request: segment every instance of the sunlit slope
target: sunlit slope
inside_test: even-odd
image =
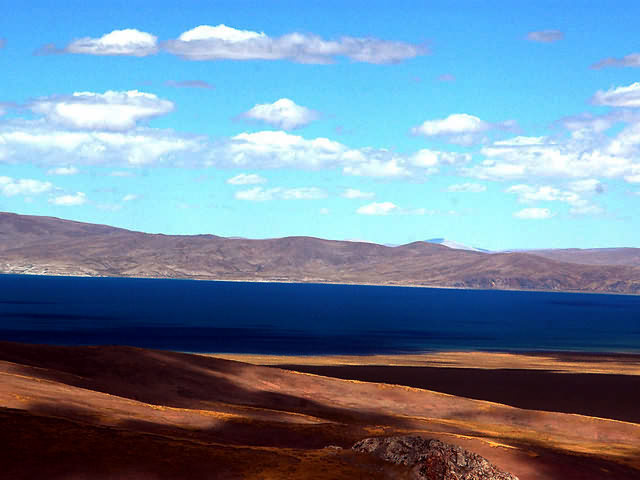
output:
[[[437,286],[463,288],[516,289],[632,293],[640,293],[640,268],[622,265],[586,265],[557,261],[522,252],[492,254],[454,249],[426,242],[418,242],[396,247],[360,242],[335,241],[308,237],[292,237],[258,240],[224,238],[211,235],[179,236],[143,233],[46,217],[33,217],[0,212],[0,272],[66,275],[154,277],[233,280],[356,283]]]

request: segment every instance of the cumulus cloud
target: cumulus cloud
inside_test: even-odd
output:
[[[0,126],[0,162],[19,163],[34,163],[42,165],[67,165],[71,162],[77,165],[132,166],[169,164],[178,166],[191,162],[200,162],[205,149],[205,142],[201,138],[179,135],[172,131],[144,128],[140,127],[128,132],[90,131],[67,130],[45,124],[40,121],[21,121],[6,123]]]
[[[318,36],[310,34],[292,33],[275,38],[270,37],[263,32],[237,29],[221,24],[216,26],[202,25],[181,34],[177,39],[166,42],[164,48],[171,53],[190,60],[220,60],[224,59],[243,60],[279,60],[284,59],[302,63],[330,63],[340,56],[344,56],[356,62],[375,63],[395,63],[427,53],[427,49],[423,46],[394,41],[387,41],[375,38],[358,38],[345,36],[337,40],[325,40]]]
[[[392,178],[407,177],[411,175],[411,171],[406,167],[406,159],[400,156],[384,150],[378,151],[372,150],[361,152],[355,152],[353,158],[354,161],[343,167],[344,173],[357,176],[365,176],[383,178]]]
[[[600,90],[591,98],[592,104],[619,107],[640,107],[640,81],[627,86],[623,86],[609,89],[610,90],[604,91]]]
[[[541,31],[534,31],[530,32],[526,35],[527,40],[535,42],[544,43],[553,43],[564,39],[564,32],[557,30],[543,30]]]
[[[452,114],[443,119],[427,120],[420,125],[411,129],[411,134],[429,137],[434,137],[442,139],[452,143],[467,146],[487,141],[486,132],[495,129],[510,130],[515,128],[515,122],[509,121],[498,123],[490,123],[482,120],[475,116],[463,113]]]
[[[155,54],[158,50],[157,37],[151,34],[134,29],[125,29],[121,30],[115,30],[98,38],[85,37],[75,40],[63,49],[62,52],[66,53],[96,55],[118,55],[142,57]],[[45,49],[40,53],[46,53],[46,48],[52,50],[51,46],[45,46]]]
[[[594,214],[602,213],[602,208],[592,203],[581,195],[597,192],[599,181],[592,179],[588,179],[580,181],[572,182],[569,190],[561,190],[552,186],[538,186],[536,187],[524,184],[515,185],[510,187],[505,190],[506,193],[515,194],[518,196],[518,201],[522,203],[533,203],[543,201],[550,202],[557,201],[567,203],[570,207],[569,213],[577,215]]]
[[[242,115],[243,118],[264,122],[274,127],[281,128],[285,130],[292,130],[306,126],[318,118],[317,112],[303,106],[298,105],[293,101],[287,98],[282,98],[272,103],[262,104],[258,104]]]
[[[574,192],[581,193],[596,193],[600,194],[604,192],[604,186],[600,180],[596,179],[586,179],[574,181],[569,184],[569,189]]]
[[[591,66],[592,69],[598,69],[610,67],[640,67],[640,53],[633,53],[620,58],[610,57],[599,61]]]
[[[214,89],[214,86],[205,81],[199,80],[172,81],[171,80],[166,82],[165,81],[165,85],[176,88],[186,88],[207,89]]]
[[[481,179],[498,180],[506,180],[522,178],[567,178],[571,179],[590,178],[626,178],[640,173],[640,165],[637,159],[640,152],[640,121],[633,121],[614,135],[608,135],[597,127],[597,119],[576,125],[576,130],[570,131],[568,137],[520,137],[494,142],[480,150],[485,159],[472,166],[460,168],[460,174]]]
[[[356,211],[357,214],[368,215],[389,215],[393,214],[404,215],[431,215],[437,213],[434,211],[422,208],[412,209],[401,208],[393,203],[388,201],[386,202],[375,202],[359,207]]]
[[[475,183],[463,183],[461,184],[456,184],[450,185],[447,189],[448,192],[463,192],[478,193],[486,191],[486,186],[481,184]]]
[[[60,166],[62,167],[53,168],[48,170],[47,173],[50,175],[61,175],[63,176],[74,175],[80,172],[79,171],[76,167],[72,166]]]
[[[126,194],[122,199],[123,202],[129,202],[137,200],[139,197],[139,195],[135,194]]]
[[[102,94],[90,92],[76,92],[69,96],[53,96],[40,98],[32,101],[28,106],[34,113],[42,115],[50,122],[72,128],[92,130],[102,130],[121,131],[133,128],[137,122],[147,120],[171,112],[175,106],[172,102],[160,98],[153,94],[133,90],[131,91],[108,91]]]
[[[460,165],[468,163],[472,158],[470,154],[454,152],[448,152],[426,149],[422,149],[409,156],[408,162],[413,166],[417,167],[421,167],[429,169],[434,169],[433,172],[437,171],[437,167],[441,165]]]
[[[84,204],[86,201],[86,195],[82,192],[77,192],[76,194],[72,194],[62,195],[56,196],[49,199],[49,203],[60,206],[78,206]]]
[[[351,149],[340,143],[323,137],[308,139],[282,131],[264,131],[252,133],[243,133],[232,137],[216,157],[217,161],[234,166],[251,166],[255,168],[300,168],[307,169],[342,168],[345,174],[378,177],[401,177],[410,175],[409,158],[386,150],[369,148]]]
[[[625,180],[630,183],[640,183],[640,174],[636,174],[638,175],[630,175],[625,177]]]
[[[241,173],[229,179],[226,182],[233,185],[248,185],[266,183],[267,181],[265,178],[257,174],[249,174]]]
[[[311,170],[330,169],[341,169],[344,174],[380,178],[424,178],[442,169],[467,163],[472,159],[469,154],[423,150],[412,153],[398,153],[390,150],[365,147],[356,149],[327,138],[307,138],[282,131],[264,131],[239,134],[229,138],[214,141],[207,137],[189,135],[167,130],[138,126],[126,131],[92,131],[67,128],[46,118],[38,120],[13,120],[0,124],[0,162],[13,163],[27,162],[50,167],[76,165],[98,165],[118,168],[125,167],[156,166],[269,169],[286,168]],[[132,175],[119,170],[114,175]]]
[[[260,187],[254,187],[252,189],[236,192],[235,197],[237,199],[251,201],[268,201],[276,199],[289,200],[313,200],[326,198],[327,194],[324,190],[316,187],[302,187],[286,189],[278,187],[267,189]]]
[[[550,218],[555,215],[547,208],[540,208],[532,207],[530,208],[526,208],[514,213],[513,216],[517,218],[524,219],[532,219],[537,220]]]
[[[28,196],[42,194],[51,191],[53,188],[53,184],[49,182],[45,182],[33,179],[16,179],[6,176],[0,176],[0,193],[5,196],[10,197],[20,195]]]
[[[398,206],[391,202],[374,202],[369,204],[362,206],[356,210],[356,213],[366,215],[388,215],[392,213],[396,212],[400,210]]]
[[[366,192],[351,188],[346,188],[341,195],[343,198],[352,199],[364,199],[373,198],[376,194],[372,192]]]
[[[577,115],[562,118],[558,123],[571,132],[574,137],[579,136],[585,136],[602,133],[613,127],[614,125],[622,123],[633,123],[640,122],[640,114],[637,110],[623,109],[613,109],[602,115],[597,115],[590,113],[584,113]]]

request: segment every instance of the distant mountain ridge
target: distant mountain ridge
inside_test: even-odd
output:
[[[494,253],[450,248],[444,245],[426,242],[417,242],[394,247],[362,242],[328,240],[310,237],[292,237],[258,240],[219,237],[214,235],[174,235],[152,234],[49,217],[29,216],[0,212],[0,272],[61,275],[181,278],[220,280],[340,283],[498,289],[512,289],[622,293],[640,294],[640,267],[625,265],[593,265],[572,263],[526,252]],[[632,249],[624,254],[634,258],[640,249]]]
[[[425,241],[431,243],[442,245],[446,246],[453,249],[473,251],[489,253],[491,252],[488,250],[469,246],[459,243],[455,241],[444,238],[434,238]]]

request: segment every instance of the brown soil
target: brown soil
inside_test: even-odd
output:
[[[640,425],[590,417],[528,410],[406,387],[335,379],[195,355],[120,347],[55,347],[0,343],[0,478],[104,479],[119,478],[161,479],[168,478],[333,478],[402,478],[408,472],[346,449],[326,448],[330,446],[349,447],[362,438],[383,435],[418,434],[440,439],[481,455],[501,469],[515,474],[522,480],[640,478]]]

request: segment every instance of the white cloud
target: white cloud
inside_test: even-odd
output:
[[[402,177],[406,177],[411,175],[411,171],[405,166],[406,160],[400,157],[391,155],[389,158],[389,152],[383,151],[380,152],[370,151],[368,156],[363,156],[363,161],[355,163],[351,165],[346,165],[343,169],[344,173],[357,176],[364,176],[385,178]]]
[[[317,112],[299,105],[287,98],[282,98],[270,104],[258,104],[242,115],[245,118],[264,122],[274,127],[281,128],[285,130],[293,130],[307,125],[319,117]]]
[[[528,185],[520,184],[509,187],[504,191],[507,193],[513,193],[518,195],[519,201],[526,203],[540,201],[551,201],[562,200],[564,197],[562,192],[554,187],[549,186],[533,187]],[[577,197],[577,194],[572,194],[576,197]]]
[[[351,149],[340,143],[323,137],[308,139],[281,131],[263,131],[252,133],[244,133],[234,136],[215,157],[220,162],[234,166],[251,166],[255,168],[292,168],[315,169],[342,167],[344,174],[378,177],[401,177],[411,175],[408,158],[386,150],[366,148],[360,149]]]
[[[160,98],[153,94],[133,90],[120,92],[116,91],[108,91],[103,94],[90,92],[76,92],[69,96],[53,96],[36,99],[29,104],[29,108],[35,113],[42,115],[50,122],[72,128],[94,130],[124,131],[133,128],[138,121],[145,120],[171,112],[175,105],[171,102]]]
[[[172,131],[138,127],[128,132],[90,131],[68,130],[55,125],[49,125],[41,121],[17,121],[0,124],[0,161],[12,163],[34,163],[42,165],[58,165],[65,166],[71,163],[78,165],[133,166],[167,164],[178,166],[201,161],[206,145],[202,138],[179,135]]]
[[[475,133],[487,130],[490,127],[488,123],[475,116],[462,113],[463,114],[452,114],[444,119],[425,121],[421,126],[412,128],[412,133],[427,136],[450,135],[454,135],[466,133]]]
[[[265,183],[268,181],[261,176],[257,174],[249,174],[241,173],[229,179],[225,182],[234,185],[249,185]]]
[[[327,41],[316,35],[296,33],[291,33],[273,39],[262,32],[237,29],[221,24],[217,26],[202,25],[181,34],[178,39],[167,41],[164,47],[169,52],[190,60],[219,60],[223,59],[244,60],[278,60],[285,59],[301,63],[331,63],[339,56],[345,56],[354,61],[370,63],[395,63],[427,53],[427,49],[422,46],[402,42],[386,41],[374,38],[365,38],[343,37],[338,40]]]
[[[461,184],[456,184],[450,185],[447,189],[448,192],[465,192],[478,193],[486,191],[486,186],[481,184],[473,183],[463,183]]]
[[[610,89],[606,91],[598,90],[591,100],[593,104],[617,107],[640,107],[640,81],[627,86],[623,86]]]
[[[611,57],[603,59],[596,63],[591,66],[592,69],[598,69],[610,67],[640,67],[640,53],[632,53],[621,58],[617,58]]]
[[[510,187],[505,190],[506,193],[515,194],[518,196],[518,201],[522,203],[531,203],[543,201],[550,202],[557,201],[566,203],[570,206],[569,213],[576,215],[598,214],[603,212],[602,208],[593,204],[587,199],[582,196],[598,192],[599,182],[589,179],[587,180],[574,182],[570,183],[570,190],[563,190],[550,186],[541,186],[535,187],[523,184],[515,185]]]
[[[537,208],[534,207],[530,208],[526,208],[514,213],[514,217],[522,219],[546,219],[551,218],[554,214],[547,208]]]
[[[140,57],[154,54],[158,52],[157,37],[151,34],[134,29],[125,29],[123,30],[115,30],[98,38],[94,38],[86,37],[75,40],[62,50],[67,53],[97,55],[118,55],[135,56]]]
[[[53,188],[53,184],[49,182],[44,182],[33,179],[15,179],[5,176],[0,176],[0,193],[9,197],[19,195],[25,195],[25,196],[42,194],[51,191]]]
[[[128,202],[136,200],[139,198],[139,195],[135,194],[126,194],[122,199],[123,202]]]
[[[286,189],[278,187],[267,189],[260,187],[254,187],[252,189],[236,192],[235,199],[250,201],[268,201],[277,199],[288,200],[312,200],[326,198],[327,195],[325,191],[316,187],[303,187]]]
[[[362,206],[355,211],[359,214],[370,215],[388,215],[395,212],[399,211],[399,207],[391,202],[375,202]]]
[[[50,175],[61,175],[63,176],[74,175],[80,172],[79,171],[76,167],[72,166],[60,166],[62,167],[53,168],[48,170],[47,173]]]
[[[552,43],[564,39],[564,32],[557,30],[543,30],[541,31],[533,31],[528,33],[526,37],[529,41],[537,42],[542,43]]]
[[[515,128],[515,122],[509,121],[498,123],[490,123],[482,120],[475,116],[463,113],[455,113],[443,119],[427,120],[420,125],[411,129],[411,133],[415,135],[440,138],[448,141],[452,143],[466,146],[488,141],[485,133],[490,130],[499,129],[507,130]]]
[[[593,116],[572,120],[569,124],[572,129],[567,137],[516,137],[512,139],[496,142],[481,149],[484,160],[472,166],[459,169],[461,174],[481,179],[504,180],[523,178],[567,178],[571,179],[590,178],[623,178],[640,173],[640,163],[637,158],[640,153],[640,117],[630,114],[612,116],[607,114],[603,120]],[[614,135],[606,135],[604,131],[619,122],[631,122]]]
[[[376,194],[372,192],[366,192],[351,188],[347,188],[341,195],[343,198],[352,199],[362,199],[373,198]]]
[[[472,158],[470,154],[463,154],[455,152],[445,152],[427,149],[421,149],[409,157],[409,163],[414,166],[426,168],[434,173],[436,172],[439,165],[459,165],[469,162]]]
[[[604,191],[604,187],[602,183],[597,179],[586,179],[574,181],[569,184],[569,189],[574,192],[581,193],[601,193]]]
[[[84,204],[86,201],[86,195],[82,192],[78,192],[75,194],[70,194],[57,196],[50,199],[49,202],[55,205],[62,206],[76,206]]]

